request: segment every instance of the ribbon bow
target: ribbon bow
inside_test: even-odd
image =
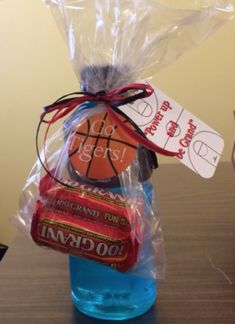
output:
[[[48,124],[48,127],[44,139],[44,144],[45,146],[50,125],[62,118],[66,116],[80,105],[86,102],[103,102],[109,115],[120,128],[124,130],[125,133],[137,142],[146,148],[157,153],[167,156],[176,156],[178,152],[171,152],[160,147],[147,139],[144,133],[139,128],[126,114],[121,111],[118,107],[135,101],[141,99],[149,97],[154,93],[154,89],[148,84],[142,84],[137,83],[133,84],[129,84],[106,93],[103,91],[94,94],[87,92],[75,92],[60,98],[57,101],[50,105],[45,107],[38,126],[36,142],[37,142],[37,148],[38,156],[40,157],[38,146],[38,136],[42,122]],[[132,125],[134,129],[127,126],[127,124],[122,122],[118,116],[118,114],[124,116]],[[54,112],[54,114],[50,119],[46,119],[47,115]],[[135,91],[134,95],[130,95],[130,91]],[[44,166],[41,160],[40,160],[43,166]]]

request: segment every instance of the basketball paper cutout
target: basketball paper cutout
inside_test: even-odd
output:
[[[137,142],[128,137],[124,131],[112,121],[106,111],[98,114],[94,115],[83,121],[78,125],[72,134],[69,150],[68,152],[71,163],[73,167],[80,175],[85,176],[91,179],[107,179],[116,176],[127,168],[133,161],[137,152]],[[127,123],[132,128],[131,124],[123,117],[119,116],[123,123]]]

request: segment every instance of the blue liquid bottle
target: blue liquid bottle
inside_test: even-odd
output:
[[[110,320],[120,320],[129,319],[141,315],[149,310],[156,300],[157,294],[157,285],[156,280],[139,276],[129,273],[122,273],[99,263],[74,256],[70,256],[70,269],[71,291],[72,299],[76,308],[85,314],[96,318]],[[152,201],[153,189],[150,181],[147,181],[142,185],[146,196],[150,203]],[[147,246],[148,253],[151,253],[151,246]],[[116,192],[120,192],[120,188],[116,189],[110,189]],[[151,216],[146,214],[144,217]]]
[[[154,303],[157,297],[157,282],[149,276],[144,277],[130,272],[122,273],[100,263],[74,256],[70,256],[70,267],[71,297],[77,309],[89,316],[96,318],[110,320],[123,320],[128,319],[142,315],[150,309]],[[119,86],[119,78],[124,84],[123,75],[115,66],[90,66],[81,71],[81,90],[95,93],[101,90],[109,90]],[[153,194],[153,188],[150,179],[153,169],[157,167],[156,155],[152,156],[150,152],[140,149],[138,154],[138,158],[141,168],[139,176],[139,180],[142,184],[146,199],[146,211],[144,217],[151,217],[148,206],[152,204]],[[68,134],[71,126],[79,120],[79,113],[83,110],[92,109],[96,107],[97,103],[91,102],[80,106],[79,110],[74,112],[71,117],[64,125],[65,134]],[[112,179],[110,183],[106,183],[103,187],[110,191],[122,193],[117,176],[116,181]],[[151,256],[152,250],[151,241],[144,246],[144,252]],[[68,165],[69,175],[75,180],[80,178],[73,169]],[[147,267],[152,267],[152,264],[148,263]],[[110,89],[106,87],[109,84]]]

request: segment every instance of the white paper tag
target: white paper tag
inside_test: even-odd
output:
[[[179,104],[155,87],[155,93],[150,97],[135,102],[118,108],[134,121],[145,134],[149,140],[161,147],[169,151],[178,152],[177,159],[196,173],[205,178],[209,178],[213,176],[218,165],[224,146],[224,142],[221,136],[217,132],[186,110]]]

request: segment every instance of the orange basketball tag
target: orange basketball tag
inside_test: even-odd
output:
[[[103,112],[96,115],[94,115],[83,121],[78,125],[72,134],[70,146],[68,151],[70,160],[73,167],[80,175],[85,176],[91,179],[107,179],[116,176],[127,168],[134,160],[137,150],[137,142],[127,137],[126,133],[118,126],[114,123],[106,112]],[[132,127],[128,121],[123,117],[118,117],[125,123],[126,123]]]

